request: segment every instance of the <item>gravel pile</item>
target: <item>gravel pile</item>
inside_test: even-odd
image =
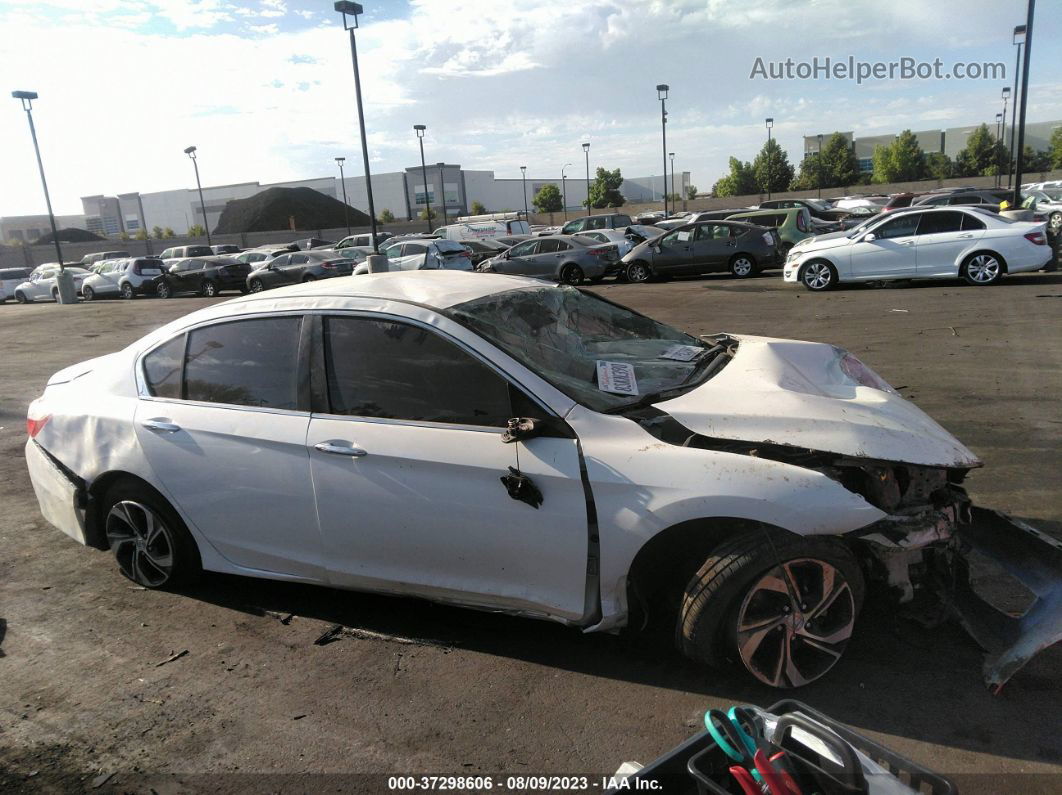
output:
[[[289,188],[273,187],[246,199],[230,201],[224,208],[213,234],[227,234],[281,230],[290,229],[290,218],[294,216],[296,230],[313,230],[342,227],[346,225],[343,202],[307,187]],[[367,226],[371,222],[366,214],[351,207],[349,211],[350,225],[355,226]]]
[[[75,228],[64,228],[57,231],[56,236],[62,242],[68,242],[72,243],[83,242],[91,242],[100,241],[106,239],[86,230]],[[49,244],[53,242],[53,236],[50,231],[36,240],[33,245]]]

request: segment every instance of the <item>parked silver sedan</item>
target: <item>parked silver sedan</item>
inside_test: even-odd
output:
[[[618,273],[621,266],[616,244],[606,243],[581,235],[559,235],[535,238],[519,243],[501,254],[480,264],[479,270],[504,274],[528,276],[548,279],[567,284],[580,284],[585,280],[598,281],[607,275]]]
[[[18,285],[14,291],[14,298],[20,303],[27,303],[42,299],[58,301],[57,275],[60,268],[56,267],[35,272],[30,279]],[[68,266],[64,269],[68,271],[73,275],[75,290],[79,296],[81,293],[84,280],[91,275],[90,271],[74,266]]]

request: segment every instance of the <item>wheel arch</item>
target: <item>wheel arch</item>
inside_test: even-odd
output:
[[[115,469],[107,471],[94,479],[88,486],[86,491],[87,497],[85,517],[85,536],[87,545],[106,551],[109,547],[106,538],[102,513],[103,500],[109,489],[121,481],[128,481],[151,492],[154,496],[167,505],[180,517],[180,514],[167,497],[148,481],[128,471]]]
[[[1009,271],[1008,264],[1005,257],[996,251],[990,248],[974,247],[973,249],[963,253],[957,259],[956,265],[958,274],[962,275],[962,269],[968,260],[980,254],[987,254],[999,260],[1002,269],[1001,273],[1006,275]]]

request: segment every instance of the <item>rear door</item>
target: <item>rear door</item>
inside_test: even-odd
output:
[[[143,388],[135,415],[135,433],[150,466],[169,497],[187,519],[225,559],[245,569],[271,572],[312,580],[325,580],[306,440],[309,423],[308,375],[300,314],[223,321],[199,327],[155,349],[143,358]]]
[[[300,282],[306,273],[307,268],[311,261],[309,256],[305,254],[291,254],[285,263],[277,269],[283,284],[292,284]]]
[[[963,231],[963,220],[968,216],[962,212],[941,210],[923,213],[917,229],[915,248],[916,254],[916,272],[919,277],[955,276],[959,273],[956,261],[960,254],[977,238],[983,236],[984,229]]]
[[[510,445],[500,440],[508,416],[543,416],[544,411],[468,347],[425,324],[389,316],[339,314],[322,317],[323,349],[326,403],[312,418],[306,442],[330,576],[336,585],[412,594],[510,610],[524,610],[576,619],[583,613],[587,558],[587,515],[575,438],[546,435]],[[518,467],[542,493],[539,507],[511,498],[501,480],[512,467]]]

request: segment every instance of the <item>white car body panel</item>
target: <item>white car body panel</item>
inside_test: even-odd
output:
[[[45,277],[43,276],[50,271],[43,271],[33,276],[30,280],[20,283],[11,294],[13,298],[16,291],[22,293],[30,302],[42,299],[53,300],[52,291],[56,288],[57,280],[55,276]],[[75,291],[80,294],[83,283],[90,273],[74,266],[66,268],[73,273]]]
[[[661,442],[632,419],[587,410],[515,360],[437,310],[505,290],[542,288],[541,282],[514,277],[426,271],[309,283],[221,302],[179,319],[118,352],[56,372],[31,411],[52,416],[26,450],[44,517],[84,544],[78,513],[38,444],[89,486],[108,471],[132,472],[159,490],[187,523],[207,570],[407,594],[607,629],[622,625],[626,615],[626,577],[641,546],[661,530],[683,522],[712,517],[754,520],[804,535],[846,533],[881,519],[884,513],[821,472],[769,459]],[[505,445],[494,430],[209,404],[149,397],[139,374],[140,358],[181,331],[214,321],[290,312],[371,313],[431,327],[492,365],[572,428],[580,441],[545,436]],[[819,344],[741,337],[736,358],[701,388],[658,405],[680,423],[705,436],[791,444],[848,455],[948,466],[977,466],[975,456],[915,407],[890,393],[851,385],[837,365],[838,349]],[[539,510],[509,497],[498,478],[516,463],[545,496]],[[601,615],[588,571],[591,545],[599,545]],[[315,448],[321,442],[360,446],[366,457],[333,456]],[[144,420],[175,423],[181,433],[147,429]],[[589,523],[591,503],[596,511],[596,534]]]

